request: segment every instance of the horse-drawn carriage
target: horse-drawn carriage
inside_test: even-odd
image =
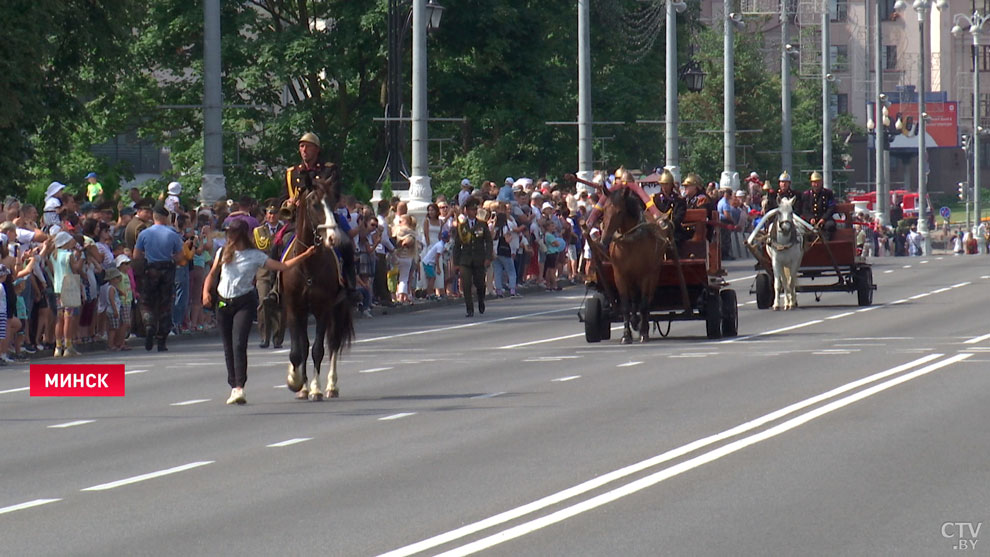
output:
[[[805,246],[798,270],[793,278],[795,292],[810,292],[815,294],[816,301],[820,300],[823,292],[844,292],[857,294],[858,306],[870,306],[876,286],[873,282],[872,267],[857,251],[855,224],[869,225],[855,220],[854,204],[848,203],[836,205],[835,217],[837,224],[832,240],[827,240],[819,231],[813,232],[810,244]],[[775,305],[775,279],[773,265],[765,249],[746,243],[758,261],[756,268],[758,272],[751,293],[755,293],[758,309],[766,309]],[[807,279],[811,282],[798,282],[798,279]]]
[[[691,236],[675,247],[671,236],[656,239],[658,249],[649,250],[650,240],[645,241],[647,251],[639,253],[626,249],[625,243],[635,241],[637,233],[649,238],[665,226],[673,228],[669,222],[650,223],[642,214],[643,205],[638,199],[627,201],[628,213],[625,224],[617,223],[619,215],[606,215],[603,225],[603,237],[611,240],[608,248],[592,240],[593,264],[596,276],[589,286],[593,291],[586,299],[578,318],[584,322],[586,342],[593,342],[610,339],[612,322],[626,323],[623,342],[630,342],[629,325],[639,329],[642,341],[647,340],[651,322],[662,337],[668,335],[672,321],[705,320],[707,337],[712,339],[735,336],[738,330],[737,296],[722,276],[717,227],[709,234],[708,210],[702,209],[688,209],[682,222],[684,228],[691,231]],[[630,301],[621,287],[621,274],[630,272],[623,268],[633,263],[633,271],[647,275],[635,279],[641,290],[649,294]],[[622,190],[609,194],[610,208],[622,206]],[[667,323],[665,332],[660,326],[663,322]],[[638,301],[638,308],[629,308]]]

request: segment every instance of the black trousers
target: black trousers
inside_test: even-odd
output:
[[[479,303],[485,301],[485,292],[486,286],[485,279],[486,267],[482,264],[475,264],[470,266],[460,265],[460,285],[464,298],[467,311],[473,312],[472,282],[476,290]]]
[[[140,285],[141,300],[140,305],[141,315],[146,327],[146,332],[155,336],[162,342],[166,339],[172,327],[172,315],[175,293],[175,264],[171,262],[160,262],[156,263],[146,263]]]
[[[225,361],[228,374],[228,384],[233,388],[243,388],[247,380],[247,345],[258,303],[258,298],[256,290],[247,294],[231,299],[220,298],[217,309],[217,318],[223,342]]]

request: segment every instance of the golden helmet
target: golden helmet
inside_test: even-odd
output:
[[[788,172],[785,169],[780,175],[778,179],[779,182],[791,182],[791,178]]]
[[[660,177],[659,182],[661,185],[666,184],[674,184],[675,182],[673,174],[668,170],[665,169],[662,173]]]
[[[299,138],[299,143],[307,142],[321,148],[320,139],[315,133],[311,132],[307,132]]]
[[[813,171],[810,177],[810,181],[813,182],[819,181],[823,181],[823,178],[821,174],[817,171]]]
[[[631,174],[624,166],[620,166],[615,173],[615,181],[618,183],[623,183],[632,182],[633,178]]]
[[[682,183],[685,187],[690,186],[694,186],[700,189],[702,188],[702,182],[701,177],[694,173],[689,173],[685,178]]]

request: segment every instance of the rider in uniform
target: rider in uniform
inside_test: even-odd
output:
[[[690,237],[689,233],[681,227],[687,210],[687,204],[685,200],[676,189],[674,177],[669,170],[664,170],[659,180],[661,191],[653,196],[653,202],[661,214],[665,214],[674,226],[674,234],[675,242],[679,245]]]
[[[262,341],[259,348],[267,348],[273,340],[275,349],[281,348],[284,339],[285,325],[281,309],[278,303],[277,272],[261,267],[256,273],[256,283],[259,297],[258,318],[259,331]],[[257,248],[273,259],[279,259],[274,240],[276,236],[285,226],[278,218],[278,205],[273,201],[267,204],[265,216],[265,221],[253,230],[254,239]]]
[[[314,180],[331,180],[338,171],[336,165],[324,163],[320,158],[321,143],[319,138],[314,132],[307,132],[299,139],[298,146],[302,162],[286,171],[283,210],[293,211],[299,203],[299,198],[314,187]],[[341,264],[341,272],[345,279],[348,296],[352,301],[360,299],[356,291],[356,277],[354,244],[350,235],[350,227],[346,219],[342,218],[337,212],[333,211],[339,232],[335,249]],[[294,230],[294,222],[290,221],[276,236],[275,243],[279,252],[287,246],[283,246],[283,237]],[[336,197],[340,198],[341,192],[337,190]]]
[[[823,188],[823,176],[815,170],[810,176],[811,189],[804,192],[800,206],[804,211],[799,214],[812,225],[822,230],[826,240],[831,240],[837,225],[833,218],[836,208],[835,194],[831,190]]]
[[[788,198],[792,200],[792,206],[795,214],[801,214],[802,201],[799,193],[791,188],[791,177],[785,169],[780,175],[778,179],[778,188],[774,189],[769,186],[769,181],[764,187],[765,193],[763,211],[764,215],[773,209],[777,209],[780,198]]]
[[[713,204],[711,199],[705,194],[701,177],[694,173],[689,173],[685,178],[683,182],[684,197],[688,209],[702,209],[706,210],[705,221],[711,220],[711,214],[713,210]],[[714,228],[709,224],[706,227],[706,237],[708,241],[712,241]],[[686,227],[689,239],[693,234],[693,225]]]

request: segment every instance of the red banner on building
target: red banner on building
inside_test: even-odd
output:
[[[954,148],[959,147],[958,125],[958,102],[929,102],[924,106],[929,117],[925,129],[926,135],[925,148]],[[918,145],[918,103],[894,103],[888,110],[892,125],[896,125],[897,121],[901,120],[901,128],[891,141],[890,148],[894,150],[908,149],[917,151]]]

